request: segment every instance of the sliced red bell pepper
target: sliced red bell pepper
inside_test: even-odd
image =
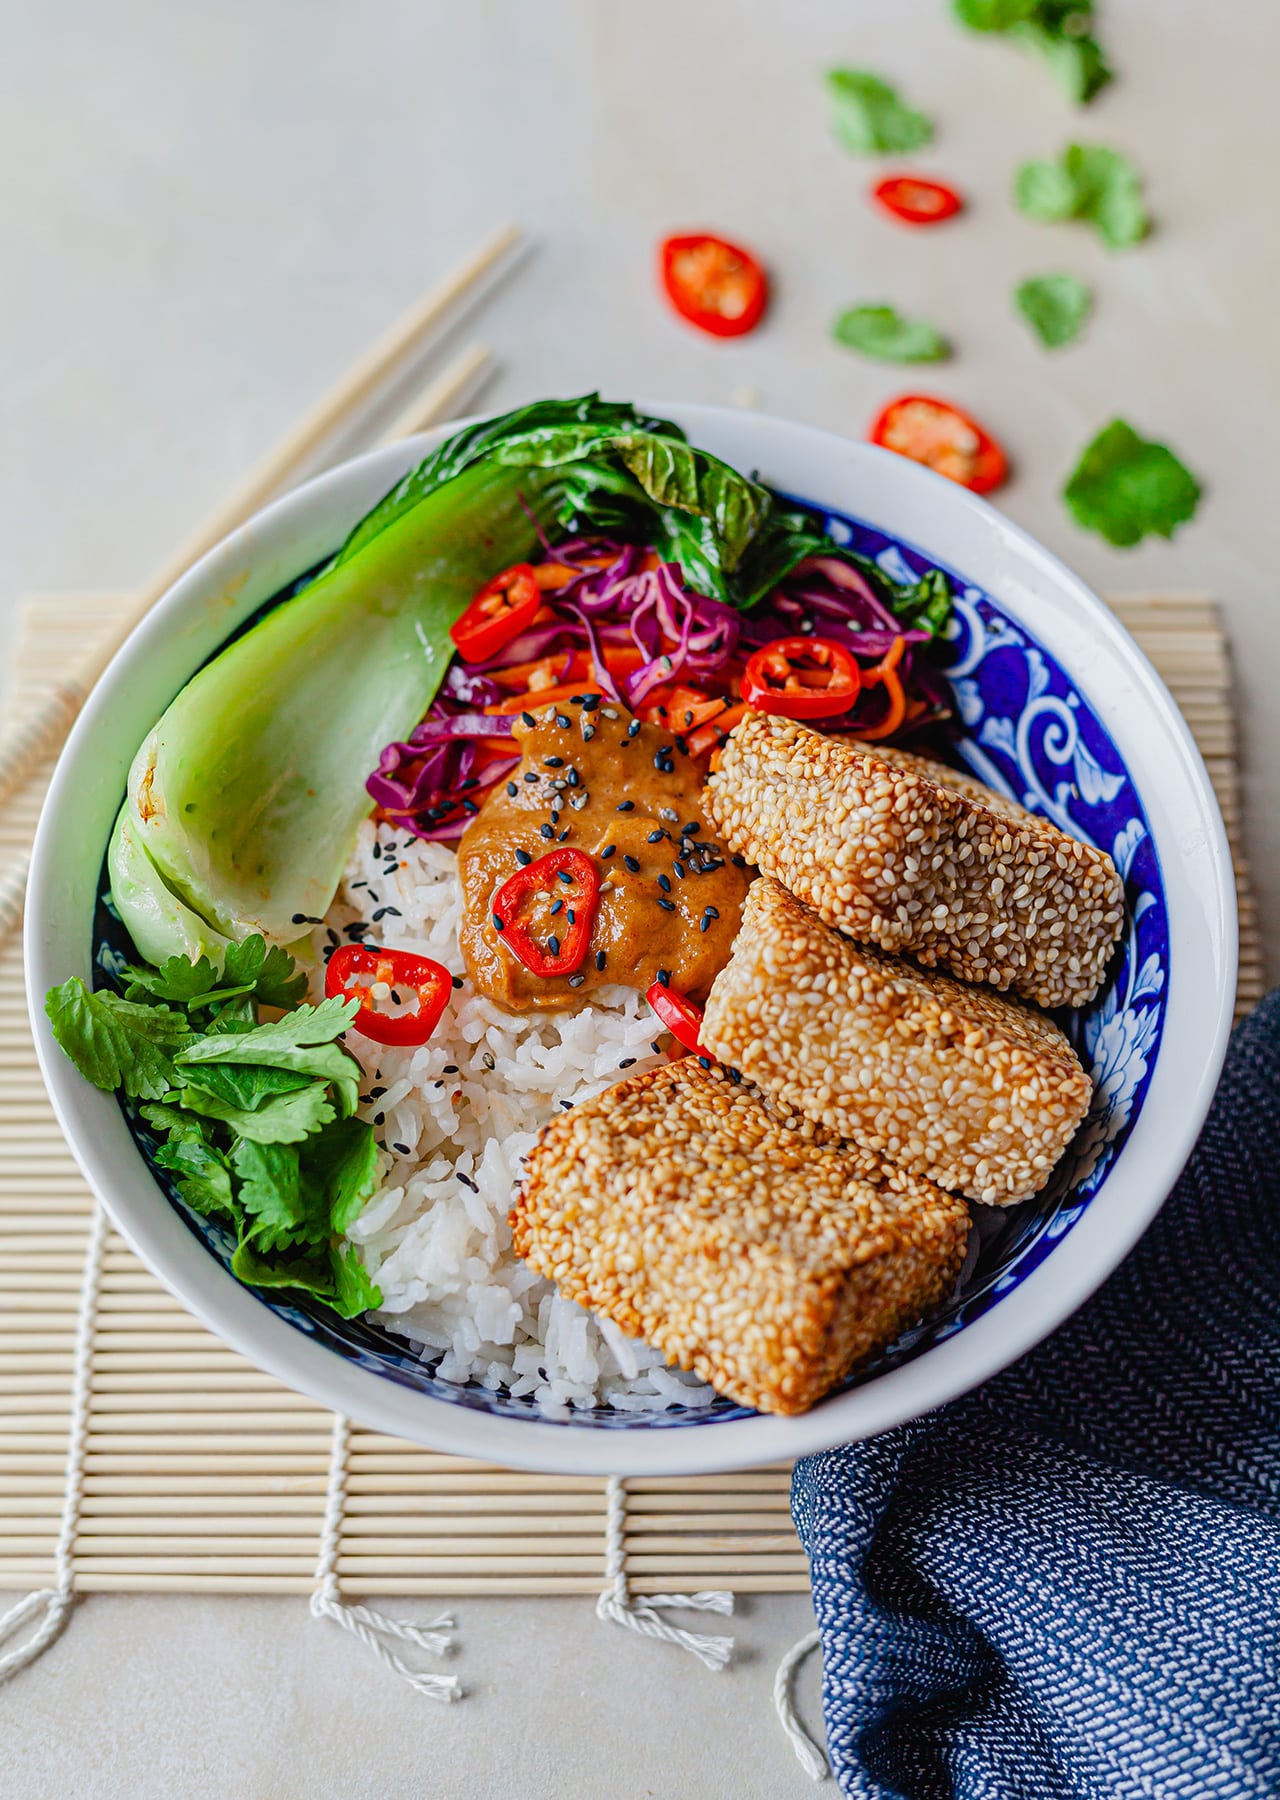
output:
[[[1003,449],[973,418],[948,402],[922,395],[908,395],[889,403],[872,425],[869,441],[919,462],[974,492],[985,493],[997,488],[1007,476],[1007,460]]]
[[[855,702],[863,681],[859,667],[851,651],[831,640],[814,636],[797,636],[774,640],[755,652],[747,663],[742,680],[742,698],[753,710],[799,719],[830,717],[847,712]]]
[[[519,869],[496,891],[491,906],[492,923],[501,943],[535,975],[548,978],[571,975],[583,961],[590,943],[599,896],[600,878],[594,863],[581,851],[567,846],[553,850]],[[539,894],[563,903],[563,910],[547,917],[548,934],[544,942],[535,942],[521,908]]]
[[[685,996],[676,992],[661,982],[656,982],[646,991],[646,999],[660,1022],[683,1047],[700,1056],[710,1057],[700,1041],[700,1033],[704,1014],[703,1009]]]
[[[542,590],[531,565],[523,563],[506,568],[480,589],[462,615],[450,629],[450,636],[464,662],[480,662],[495,654],[532,622],[542,603]]]
[[[887,177],[872,188],[873,198],[882,208],[900,221],[913,225],[930,225],[952,217],[962,209],[963,199],[955,190],[945,184],[924,178],[908,175]]]
[[[712,336],[731,337],[748,333],[760,322],[767,304],[768,288],[763,268],[749,252],[712,234],[673,235],[661,245],[661,277],[669,302],[684,319]]]
[[[325,990],[327,997],[358,998],[361,1007],[351,1027],[372,1040],[385,1045],[408,1046],[425,1043],[436,1029],[451,991],[452,975],[442,964],[414,954],[365,944],[347,944],[335,949],[326,967]],[[392,990],[406,990],[417,996],[417,1010],[400,1014],[379,1012],[372,985],[381,984]],[[360,975],[372,978],[367,984],[356,981]]]

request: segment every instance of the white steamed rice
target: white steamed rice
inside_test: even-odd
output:
[[[568,1300],[513,1254],[507,1217],[520,1179],[521,1163],[541,1128],[564,1104],[594,1096],[619,1079],[660,1062],[650,1047],[658,1027],[643,996],[619,986],[597,990],[576,1012],[509,1016],[466,985],[455,992],[431,1040],[415,1049],[378,1046],[352,1032],[347,1040],[366,1070],[361,1109],[387,1147],[382,1183],[349,1234],[384,1299],[378,1318],[411,1343],[442,1378],[532,1398],[551,1417],[601,1404],[629,1412],[709,1406],[715,1392],[692,1375],[670,1369],[657,1352]],[[369,921],[369,941],[428,955],[458,974],[464,972],[458,937],[462,898],[454,850],[367,823],[325,924],[344,942],[347,923]]]

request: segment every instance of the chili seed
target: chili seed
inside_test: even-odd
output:
[[[527,866],[532,860],[531,853],[522,848],[517,848],[514,853],[517,863],[522,867]]]
[[[632,856],[624,854],[624,864],[629,871],[635,873],[639,872],[640,866],[639,861]]]

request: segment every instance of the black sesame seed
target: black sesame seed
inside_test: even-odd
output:
[[[583,974],[579,973],[570,976],[568,979],[568,985],[572,988],[577,988],[584,984],[585,978]]]
[[[731,859],[734,866],[740,869],[745,869],[749,866],[745,858],[739,854],[734,854]]]
[[[648,834],[646,841],[651,844],[659,842],[668,835],[663,829],[659,828]]]
[[[664,987],[669,986],[671,977],[670,971],[664,968],[659,968],[656,973],[656,982]]]
[[[307,923],[310,924],[322,924],[323,920],[317,917],[300,913],[295,913],[292,917],[291,922],[295,924]]]
[[[655,1040],[651,1042],[650,1047],[651,1051],[655,1054],[661,1054],[661,1045],[659,1041]]]
[[[565,870],[558,871],[559,879],[567,885],[573,885],[574,877],[571,871]]]
[[[634,873],[639,872],[640,866],[639,861],[630,855],[624,854],[624,864],[629,871]]]
[[[455,990],[463,988],[464,983],[463,976],[455,975],[452,978],[452,985]]]
[[[633,738],[641,729],[641,722],[637,719],[632,719],[628,727],[628,737]]]
[[[554,835],[554,830],[553,826],[547,823],[543,823],[539,828],[541,836],[545,839],[551,839]]]
[[[407,1156],[411,1154],[410,1148],[406,1144],[399,1142],[395,1142],[392,1146],[393,1149],[403,1156]]]
[[[685,869],[683,863],[679,860],[674,860],[672,866],[674,872],[678,878],[683,879],[685,876]]]
[[[537,783],[540,779],[539,775],[534,771],[525,772],[523,779],[525,783]]]
[[[596,952],[595,963],[597,971],[603,971],[606,965],[606,953],[603,949]]]
[[[569,907],[566,914],[567,922],[571,925],[576,924],[576,914],[573,907]]]
[[[705,1069],[709,1070],[712,1065],[712,1059],[705,1056],[699,1056],[697,1059],[700,1065]]]
[[[694,820],[683,826],[681,832],[681,836],[696,837],[701,829],[701,824],[699,820]]]
[[[492,915],[492,922],[495,930],[500,932],[505,929],[505,922],[495,911]]]
[[[574,1104],[572,1100],[566,1099],[562,1099],[558,1102],[562,1108],[566,1110],[571,1109]]]
[[[576,767],[570,767],[567,776],[567,782],[570,787],[575,788],[580,785],[580,777]]]
[[[559,835],[556,841],[562,843],[567,840],[570,834],[570,828],[566,827]]]
[[[676,748],[683,754],[688,754],[688,744],[686,740],[683,736],[678,735],[675,740]]]
[[[628,813],[634,810],[634,802],[629,800],[618,804],[616,810],[620,813]]]
[[[671,889],[671,879],[664,874],[660,874],[657,878],[659,887],[666,893],[670,893]]]
[[[514,853],[517,863],[522,867],[527,866],[532,860],[531,853],[522,848],[517,848]]]
[[[579,706],[584,705],[585,696],[580,694],[570,696],[570,703]]]
[[[555,716],[557,725],[563,729],[570,729],[573,721],[568,716],[558,713]]]
[[[600,704],[600,696],[597,694],[587,694],[582,697],[582,706],[585,711],[591,711],[597,709]]]
[[[657,902],[660,907],[667,911],[672,912],[676,910],[675,904],[665,897],[659,896]]]
[[[521,714],[522,721],[528,727],[533,727],[536,722],[533,715],[526,711]]]
[[[475,789],[479,784],[479,777],[474,776],[466,779],[459,784],[459,791],[466,792]]]
[[[549,954],[553,958],[559,956],[561,947],[559,938],[554,935],[548,936],[546,947]]]
[[[564,762],[562,758],[553,755],[543,758],[544,766],[558,769],[564,766]]]
[[[616,852],[616,844],[608,844],[599,852],[600,860],[608,860],[613,857]]]
[[[621,1060],[618,1066],[621,1069],[625,1069],[635,1065],[636,1057],[629,1057]]]
[[[473,1192],[478,1192],[478,1187],[474,1180],[461,1171],[455,1170],[456,1178]]]
[[[372,922],[376,923],[386,916],[402,917],[400,909],[392,905],[388,904],[380,907],[372,913]]]
[[[712,920],[708,915],[704,913],[700,920],[699,925],[700,931],[705,934],[709,930]]]
[[[661,808],[659,815],[663,820],[669,823],[674,823],[678,821],[678,814],[674,809],[668,808]]]
[[[587,723],[584,717],[581,728],[581,734],[584,741],[589,741],[595,736],[595,729]]]
[[[564,904],[563,900],[558,898],[554,901],[549,910],[551,915],[553,916],[563,909]]]
[[[485,1051],[482,1057],[482,1064],[486,1070],[492,1072],[496,1065],[494,1056],[491,1052]]]
[[[379,1112],[374,1115],[374,1123],[379,1126],[383,1125],[385,1121],[385,1115],[383,1112]]]
[[[442,1072],[445,1074],[456,1074],[460,1071],[457,1065],[446,1065]]]
[[[402,1004],[402,997],[398,990],[393,987],[391,994],[392,1002],[397,1005]]]
[[[371,1088],[369,1096],[370,1100],[380,1098],[387,1090],[386,1086],[381,1085]]]
[[[719,918],[720,915],[718,909],[713,905],[708,904],[704,909],[704,915],[714,919]]]
[[[469,799],[463,799],[460,803],[462,810],[472,815],[478,814],[479,810],[479,806],[473,801]]]

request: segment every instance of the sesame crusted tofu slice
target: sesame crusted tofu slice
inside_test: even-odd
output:
[[[779,1122],[749,1085],[732,1083],[725,1071],[690,1058],[618,1084],[548,1124],[527,1159],[524,1184],[510,1218],[516,1251],[571,1298],[647,1341],[733,1399],[770,1413],[799,1413],[951,1291],[964,1258],[970,1220],[963,1202],[863,1151],[806,1139]]]
[[[1051,1019],[1012,1000],[855,944],[834,930],[772,878],[760,877],[751,888],[731,959],[712,986],[701,1029],[702,1044],[785,1106],[803,1113],[834,1133],[948,1189],[997,1206],[1028,1198],[1043,1187],[1089,1107],[1093,1086],[1063,1032]]]
[[[730,848],[785,885],[829,923],[859,940],[1000,990],[1010,989],[1045,1007],[1080,1006],[1095,997],[1123,927],[1123,883],[1110,857],[943,764],[888,747],[834,739],[787,718],[748,713],[730,735],[706,788],[707,805]]]

